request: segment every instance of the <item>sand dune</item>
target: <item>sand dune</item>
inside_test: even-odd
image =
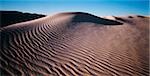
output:
[[[45,17],[45,15],[38,14],[24,13],[16,11],[0,11],[1,20],[0,24],[0,28],[3,27],[13,24],[21,22],[23,22],[36,19],[43,17]]]
[[[2,76],[61,76],[149,76],[149,48],[148,44],[149,18],[145,17],[134,16],[118,17],[112,16],[111,19],[107,18],[101,18],[87,13],[77,12],[72,12],[70,13],[62,13],[51,16],[49,16],[39,19],[31,21],[19,23],[18,24],[10,25],[1,29],[1,49],[2,47],[0,58],[1,65],[0,66]]]

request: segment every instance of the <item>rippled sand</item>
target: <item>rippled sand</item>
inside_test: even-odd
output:
[[[149,32],[149,18],[142,16],[133,16],[117,17],[113,16],[104,18],[101,18],[90,14],[79,12],[71,12],[69,13],[62,13],[51,16],[49,16],[35,20],[26,22],[19,23],[11,25],[1,28],[0,32],[1,36],[1,46],[2,50],[0,52],[0,60],[1,64],[0,67],[2,76],[61,76],[149,76],[149,48],[148,42],[149,42],[148,38]]]

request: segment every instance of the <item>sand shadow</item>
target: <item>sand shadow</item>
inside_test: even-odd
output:
[[[71,14],[76,14],[74,18],[72,19],[73,21],[71,22],[88,22],[100,24],[105,25],[122,25],[123,23],[113,20],[106,19],[98,17],[88,13],[78,12],[74,12]]]

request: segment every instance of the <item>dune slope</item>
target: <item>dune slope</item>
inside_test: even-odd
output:
[[[16,11],[0,11],[0,20],[1,18],[0,23],[0,28],[3,27],[13,24],[21,22],[23,22],[36,19],[43,17],[45,17],[45,15],[38,14],[24,13]]]
[[[148,36],[148,18],[144,17],[143,18],[136,16],[131,16],[134,18],[126,17],[114,17],[115,20],[106,19],[95,16],[90,14],[79,12],[72,12],[70,13],[63,13],[57,14],[53,16],[49,16],[36,20],[10,25],[1,29],[1,45],[2,50],[0,52],[0,60],[1,64],[0,67],[2,76],[8,75],[11,76],[15,75],[16,76],[38,76],[36,75],[45,76],[144,76],[149,76],[149,65],[148,61],[149,59]]]

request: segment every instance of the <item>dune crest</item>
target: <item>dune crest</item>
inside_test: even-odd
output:
[[[83,76],[87,75],[92,76],[144,76],[142,75],[149,76],[149,62],[148,64],[149,56],[148,35],[149,31],[148,26],[149,18],[133,17],[134,18],[118,17],[126,21],[119,20],[115,18],[113,20],[101,18],[87,13],[77,12],[72,12],[70,13],[65,13],[57,14],[53,16],[49,16],[36,20],[10,25],[1,29],[0,31],[1,37],[1,43],[2,47],[0,58],[1,66],[0,64],[1,74],[3,75],[16,76],[35,76],[39,75],[44,76]]]
[[[99,17],[88,13],[80,12],[67,12],[69,13],[64,13],[56,14],[56,16],[63,16],[68,15],[66,16],[70,15],[74,15],[72,18],[72,22],[88,22],[100,24],[105,25],[120,25],[124,24],[113,20],[110,20],[102,18]]]

